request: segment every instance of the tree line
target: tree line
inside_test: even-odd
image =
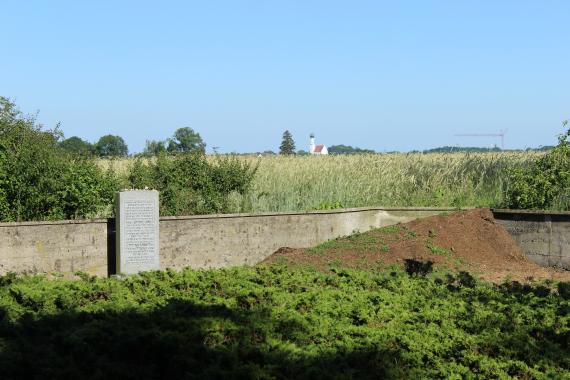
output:
[[[115,135],[109,134],[101,137],[96,143],[91,143],[76,136],[61,140],[58,144],[63,150],[76,155],[85,156],[114,157],[127,157],[129,154],[128,146],[122,137]],[[171,138],[164,140],[147,140],[145,148],[141,155],[146,156],[153,156],[165,153],[177,153],[196,152],[205,153],[205,149],[206,145],[199,134],[189,127],[184,127],[176,130]]]
[[[249,191],[257,166],[241,161],[234,157],[219,157],[215,160],[208,160],[204,153],[205,145],[198,134],[187,128],[178,129],[171,139],[153,145],[147,142],[147,146],[162,146],[173,155],[160,154],[156,160],[146,160],[142,157],[135,158],[123,174],[110,169],[104,171],[97,163],[96,156],[126,156],[129,150],[120,136],[106,135],[92,145],[75,136],[64,140],[59,126],[49,130],[37,123],[35,117],[23,114],[9,99],[0,96],[0,222],[108,217],[113,215],[113,194],[121,189],[146,188],[155,189],[160,192],[160,215],[180,215],[224,213],[234,210],[232,201],[236,196],[243,195]]]

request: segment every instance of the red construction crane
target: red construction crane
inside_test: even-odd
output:
[[[504,149],[504,137],[508,130],[509,129],[505,129],[505,130],[500,131],[500,133],[496,133],[482,134],[478,133],[462,134],[456,134],[453,136],[468,137],[500,137],[501,141],[501,149]]]

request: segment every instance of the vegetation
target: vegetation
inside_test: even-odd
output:
[[[501,152],[502,150],[496,146],[492,148],[472,147],[468,147],[446,146],[442,146],[444,147],[439,147],[426,150],[423,151],[423,153],[441,153],[464,152],[475,153],[490,152]]]
[[[389,206],[495,207],[569,209],[568,190],[570,186],[570,147],[565,134],[557,147],[548,152],[516,152],[405,154],[363,154],[348,156],[313,157],[306,155],[294,155],[294,142],[289,131],[285,131],[280,155],[227,157],[219,155],[208,157],[203,155],[205,144],[198,133],[189,128],[179,128],[169,141],[147,141],[147,155],[158,155],[158,158],[116,161],[116,157],[125,157],[129,150],[120,136],[104,135],[94,146],[76,136],[63,141],[60,130],[44,130],[30,117],[22,115],[9,100],[2,98],[2,128],[0,158],[0,221],[59,219],[95,216],[112,216],[112,194],[116,189],[128,187],[156,188],[161,191],[162,215],[178,215],[186,213],[298,211],[343,207]],[[89,157],[93,148],[97,154],[115,160],[98,162],[108,169],[102,172]],[[184,157],[164,156],[174,152]],[[189,151],[197,154],[185,156]]]
[[[534,163],[528,166],[509,169],[509,185],[506,189],[505,202],[507,207],[527,209],[545,209],[570,210],[570,144],[567,140],[570,136],[570,129],[559,136],[558,145]],[[568,122],[562,123],[565,128]]]
[[[287,130],[283,133],[282,142],[280,146],[280,152],[278,152],[282,155],[294,155],[295,153],[295,144],[291,133]]]
[[[160,191],[160,214],[165,215],[186,215],[195,214],[226,213],[231,211],[231,196],[245,196],[250,188],[257,167],[250,163],[241,161],[234,157],[219,157],[214,161],[208,161],[202,153],[185,153],[174,156],[160,155],[155,159],[151,161],[140,158],[136,159],[128,174],[129,187],[138,189],[151,188]]]
[[[102,137],[99,140],[95,145],[95,149],[97,153],[100,157],[126,157],[128,154],[128,147],[123,138],[119,136],[111,135],[110,134]]]
[[[235,204],[245,207],[233,211],[256,212],[306,210],[320,209],[324,205],[340,204],[345,207],[385,206],[389,207],[422,206],[463,207],[478,206],[485,207],[502,205],[504,197],[503,189],[508,185],[506,174],[507,168],[528,166],[543,155],[542,153],[524,152],[499,153],[413,154],[384,154],[318,157],[304,156],[287,156],[239,157],[246,162],[259,163],[259,168],[253,181],[251,191],[239,197]]]
[[[47,220],[67,219],[94,216],[108,208],[112,202],[113,194],[118,185],[112,173],[105,173],[90,159],[76,155],[70,155],[58,146],[62,135],[58,129],[48,130],[37,124],[33,117],[23,115],[9,99],[0,97],[0,221]]]
[[[376,153],[372,150],[367,149],[363,149],[356,147],[348,146],[340,144],[341,145],[333,145],[329,147],[328,148],[328,153],[331,154],[371,154]]]
[[[59,142],[59,146],[66,151],[71,154],[82,156],[91,156],[96,154],[96,150],[94,145],[76,136],[71,137]]]
[[[142,154],[144,156],[155,156],[166,153],[167,152],[167,148],[166,141],[158,140],[147,140],[145,146],[144,150]]]
[[[191,152],[196,152],[205,153],[205,149],[206,145],[199,134],[189,127],[181,128],[175,131],[173,138],[169,139],[168,144],[167,150],[170,152],[180,152],[184,153]]]
[[[524,151],[531,152],[535,151],[540,152],[549,151],[553,149],[553,146],[542,146],[538,148],[528,148],[524,150],[520,149],[516,149],[504,150],[496,146],[492,148],[476,147],[470,147],[448,146],[444,146],[431,149],[425,150],[421,153],[443,153],[466,152],[474,153],[489,152],[520,152]]]
[[[567,284],[558,284],[558,291],[552,291],[550,286],[513,283],[494,285],[478,281],[468,274],[431,273],[431,266],[409,263],[405,266],[409,274],[400,269],[371,271],[335,269],[325,273],[308,268],[290,268],[282,266],[199,271],[191,270],[144,273],[121,280],[92,278],[82,274],[83,280],[68,280],[9,275],[0,278],[0,364],[4,379],[35,378],[113,378],[136,379],[165,378],[306,378],[368,379],[389,378],[514,378],[557,379],[570,377],[570,302]]]
[[[229,212],[240,212],[305,211],[332,208],[328,205],[349,207],[385,206],[390,207],[436,206],[447,207],[499,207],[505,204],[505,190],[509,185],[508,168],[529,166],[545,154],[540,152],[498,152],[494,153],[401,154],[339,155],[322,157],[270,155],[262,156],[236,156],[237,160],[258,167],[248,192],[230,195]],[[126,175],[134,161],[130,159],[115,162],[114,169],[121,175]],[[209,156],[207,160],[214,162],[223,156]],[[99,161],[102,168],[109,168],[108,161]]]
[[[204,154],[206,145],[202,139],[199,133],[195,132],[192,128],[185,127],[176,130],[172,138],[162,141],[163,140],[155,141],[156,140],[147,141],[143,154],[143,156],[155,156],[166,152],[171,153],[200,153]]]

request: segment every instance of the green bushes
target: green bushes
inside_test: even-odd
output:
[[[470,276],[439,273],[410,277],[401,270],[373,272],[339,269],[326,273],[299,267],[272,266],[266,267],[200,271],[192,270],[144,273],[121,280],[91,278],[86,275],[79,281],[9,275],[0,278],[0,366],[4,378],[115,378],[136,379],[163,378],[306,378],[369,379],[388,378],[497,378],[560,379],[570,377],[570,302],[561,285],[558,291],[550,291],[548,287],[509,283],[494,285],[477,281]]]
[[[60,130],[43,130],[41,126],[37,125],[34,118],[22,115],[9,100],[0,97],[0,221],[42,220],[67,219],[73,218],[95,216],[104,211],[112,201],[113,193],[117,187],[115,179],[111,174],[102,172],[93,160],[68,154],[57,145],[62,136]]]
[[[231,200],[244,196],[249,189],[257,167],[230,157],[220,158],[214,162],[209,162],[203,154],[178,154],[167,157],[163,154],[154,160],[146,162],[140,159],[134,162],[127,176],[118,177],[111,167],[104,173],[85,150],[85,143],[76,137],[61,142],[63,136],[59,129],[46,130],[36,123],[35,118],[25,116],[7,99],[0,97],[0,221],[49,220],[113,216],[113,194],[121,188],[153,188],[160,191],[161,215],[172,215],[220,213],[244,209]],[[126,148],[122,149],[121,154],[126,154]]]
[[[558,145],[547,154],[540,158],[534,163],[527,167],[519,167],[511,168],[508,172],[508,185],[505,192],[505,207],[519,209],[545,209],[570,210],[570,145],[568,141],[570,130],[566,132],[560,135]],[[565,127],[568,122],[564,122]]]
[[[133,188],[152,188],[160,191],[161,215],[179,215],[221,213],[232,211],[230,204],[232,194],[244,195],[249,189],[257,168],[249,163],[241,161],[233,157],[219,157],[215,162],[209,162],[202,153],[184,153],[171,156],[161,154],[154,160],[137,159],[129,170],[128,179],[129,185]]]

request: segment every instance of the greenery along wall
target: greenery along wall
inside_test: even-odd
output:
[[[561,135],[557,146],[547,153],[529,152],[511,152],[440,154],[389,154],[339,155],[328,157],[296,156],[286,135],[284,155],[261,157],[204,156],[205,145],[200,136],[189,128],[180,128],[168,141],[149,141],[146,154],[155,156],[124,159],[119,166],[115,161],[97,161],[91,152],[97,151],[110,157],[127,154],[126,144],[118,136],[106,135],[94,147],[78,138],[64,139],[60,128],[44,129],[33,117],[22,114],[10,100],[0,97],[0,221],[47,220],[113,216],[112,204],[114,191],[126,188],[152,188],[161,191],[161,215],[172,215],[237,212],[300,211],[337,207],[384,206],[500,207],[566,210],[570,209],[570,147],[567,133]]]
[[[247,192],[256,170],[256,166],[229,158],[221,158],[214,162],[208,161],[203,153],[204,145],[199,137],[184,129],[179,130],[171,140],[167,150],[178,153],[167,158],[163,155],[152,161],[136,160],[127,173],[117,174],[112,167],[105,170],[100,167],[90,153],[90,147],[77,139],[64,140],[60,128],[44,129],[33,117],[22,114],[10,100],[0,97],[0,221],[53,220],[112,216],[114,192],[124,188],[152,188],[161,191],[161,215],[170,215],[227,212],[230,194],[243,195]],[[106,156],[125,156],[127,151],[126,144],[117,136],[107,135],[93,149]]]
[[[57,127],[51,130],[42,128],[33,117],[23,115],[9,99],[0,97],[0,221],[42,220],[66,219],[98,215],[110,207],[114,192],[118,187],[118,183],[113,173],[102,171],[94,162],[79,155],[73,155],[66,152],[57,145],[63,135]]]

